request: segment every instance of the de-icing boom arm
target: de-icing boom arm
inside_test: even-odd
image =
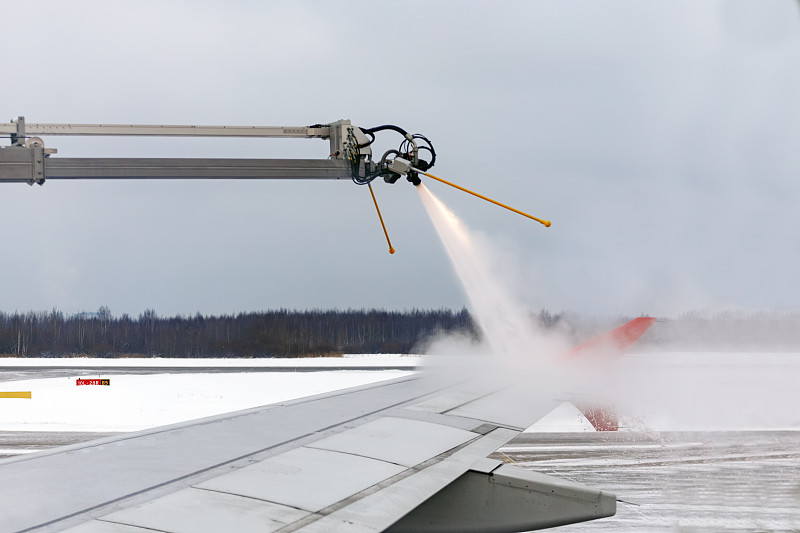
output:
[[[437,177],[427,172],[436,163],[436,153],[430,140],[422,134],[411,134],[398,126],[384,125],[371,128],[358,128],[348,120],[310,126],[288,127],[105,124],[28,124],[22,116],[8,123],[0,123],[0,136],[9,136],[10,146],[0,147],[0,182],[23,182],[42,185],[48,179],[350,179],[358,185],[367,185],[380,176],[386,183],[394,183],[402,176],[415,185],[421,184],[420,175],[430,177],[539,222],[549,227],[550,223]],[[329,140],[329,152],[325,158],[309,159],[197,158],[82,158],[50,157],[58,151],[47,147],[41,137],[55,135],[94,136],[234,137],[241,138],[317,138]],[[403,136],[399,148],[387,150],[377,162],[372,160],[372,148],[377,132],[390,131]],[[370,191],[382,225],[383,219],[370,185]],[[390,253],[394,252],[383,225]]]
[[[368,137],[346,119],[332,123],[298,127],[205,126],[77,124],[26,124],[23,116],[14,121],[0,125],[0,135],[8,135],[12,145],[0,148],[0,182],[22,182],[43,184],[47,179],[352,179],[354,171],[364,172],[372,170],[364,167],[369,161],[370,149],[357,149],[358,143],[368,143]],[[71,158],[51,157],[57,150],[46,148],[41,136],[54,135],[105,136],[225,137],[272,138],[320,138],[329,140],[330,150],[324,158],[316,159],[134,158]],[[352,152],[364,153],[363,157],[352,159]]]

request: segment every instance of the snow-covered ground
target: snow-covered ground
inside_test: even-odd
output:
[[[243,366],[268,368],[337,367],[408,367],[410,370],[340,370],[309,372],[196,373],[142,374],[91,374],[79,373],[65,377],[0,382],[0,391],[32,391],[32,399],[0,399],[0,431],[132,431],[244,409],[408,375],[421,358],[416,356],[394,355],[372,355],[334,358],[254,359],[170,359],[164,358],[110,359],[70,358],[28,359],[0,358],[0,367],[12,368],[25,367],[118,367],[219,368]],[[99,378],[111,378],[111,386],[76,386],[76,378]]]
[[[288,400],[408,375],[410,371],[389,370],[385,371],[348,371],[257,373],[210,373],[101,376],[110,378],[111,386],[76,386],[76,377],[96,378],[97,375],[5,382],[0,385],[1,390],[32,391],[32,399],[1,399],[0,430],[11,431],[134,431]]]

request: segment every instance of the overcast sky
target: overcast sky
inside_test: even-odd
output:
[[[4,2],[0,8],[3,31],[1,122],[23,114],[29,122],[261,125],[304,125],[346,118],[365,128],[389,122],[430,137],[440,155],[434,173],[554,222],[549,229],[434,182],[428,186],[470,226],[495,242],[522,301],[534,310],[673,315],[689,309],[800,310],[800,9],[794,0],[659,1],[325,2],[134,1]],[[275,308],[461,308],[467,301],[413,187],[405,181],[375,186],[397,254],[389,256],[367,189],[345,181],[150,182],[50,182],[41,187],[6,183],[0,192],[0,310],[94,310],[105,304],[117,315],[153,308],[160,314],[224,313]],[[326,157],[326,140],[209,141],[164,139],[145,140],[51,137],[44,140],[62,156],[195,157]],[[381,152],[397,143],[389,133],[375,143]]]

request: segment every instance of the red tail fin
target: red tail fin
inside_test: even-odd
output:
[[[655,322],[657,318],[647,317],[640,317],[590,340],[578,346],[566,355],[573,357],[591,353],[595,356],[619,357],[627,351]],[[597,431],[617,431],[619,427],[619,416],[616,408],[609,406],[600,407],[579,403],[576,406]]]
[[[640,317],[630,321],[625,324],[589,340],[578,346],[566,355],[571,356],[575,356],[582,353],[598,351],[605,355],[621,356],[625,352],[642,336],[657,319],[652,317]]]

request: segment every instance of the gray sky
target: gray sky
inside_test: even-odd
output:
[[[800,257],[800,7],[792,0],[661,1],[379,2],[137,2],[4,2],[0,8],[4,30],[2,122],[22,114],[29,122],[302,125],[347,118],[365,128],[389,122],[430,137],[440,155],[434,173],[554,222],[550,230],[437,183],[428,186],[472,228],[494,240],[524,303],[535,309],[668,315],[691,309],[797,310]],[[397,254],[389,256],[367,189],[345,182],[50,182],[39,188],[7,183],[0,194],[2,310],[94,310],[105,304],[116,314],[153,308],[161,314],[224,313],[273,308],[460,307],[467,302],[413,188],[406,181],[375,186]],[[62,156],[197,157],[326,157],[326,140],[245,141],[100,139],[53,137],[44,140]],[[376,144],[379,152],[394,146],[398,138],[386,133]]]

